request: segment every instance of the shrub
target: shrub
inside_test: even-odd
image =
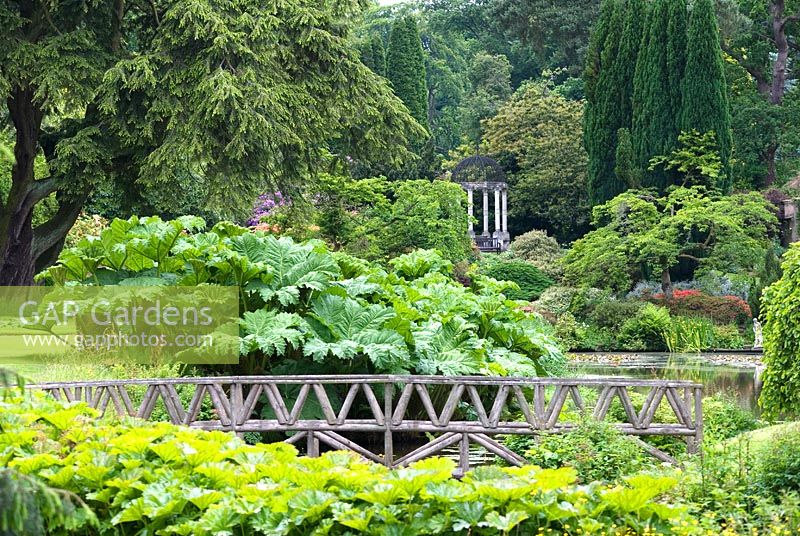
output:
[[[636,341],[640,341],[646,350],[658,351],[662,351],[666,349],[663,333],[669,326],[671,320],[669,311],[665,308],[648,303],[632,318],[626,321],[622,326],[620,332],[620,340],[625,344],[632,345]]]
[[[741,407],[733,396],[723,393],[716,393],[712,396],[704,398],[703,407],[704,435],[707,441],[722,441],[759,427],[759,422],[752,412]]]
[[[675,478],[638,475],[608,489],[598,485],[576,486],[573,469],[548,470],[535,467],[511,468],[486,467],[473,470],[458,481],[451,476],[456,464],[446,459],[428,459],[396,471],[360,459],[352,453],[329,452],[318,458],[300,458],[292,445],[247,445],[231,434],[190,429],[164,423],[94,422],[94,412],[82,404],[72,405],[42,399],[33,404],[17,398],[0,402],[0,423],[4,432],[0,446],[4,465],[80,496],[92,509],[101,523],[95,529],[88,517],[75,517],[59,534],[263,534],[300,536],[306,534],[468,534],[498,536],[514,529],[521,534],[565,534],[575,528],[588,533],[606,532],[675,534],[683,518],[681,509],[652,502],[675,485]]]
[[[714,333],[714,347],[720,349],[741,349],[745,347],[745,340],[741,333],[736,325],[713,325]]]
[[[538,310],[555,315],[561,315],[570,311],[572,300],[578,289],[572,287],[552,286],[542,292],[535,305]]]
[[[796,424],[775,435],[765,448],[759,454],[756,466],[756,475],[755,480],[759,488],[775,496],[788,491],[800,492],[800,450],[798,446],[800,442],[800,424]]]
[[[497,374],[546,375],[556,373],[564,363],[563,355],[539,317],[525,312],[503,298],[503,285],[478,276],[469,288],[451,278],[452,264],[437,251],[419,250],[393,259],[388,270],[341,253],[331,253],[320,240],[299,243],[220,221],[208,231],[202,218],[186,216],[168,222],[156,217],[116,220],[101,233],[101,240],[82,239],[77,246],[63,251],[57,264],[38,276],[39,280],[54,285],[78,284],[213,285],[239,286],[242,290],[241,339],[226,347],[215,342],[214,351],[229,354],[238,350],[242,357],[235,372],[285,374],[302,372],[344,373]],[[540,273],[530,265],[520,262],[526,268]]]
[[[589,315],[588,320],[592,323],[600,327],[610,329],[615,331],[619,330],[626,321],[636,316],[645,305],[643,302],[634,300],[608,300],[600,303],[596,305]]]
[[[553,280],[536,267],[523,261],[502,261],[493,260],[487,262],[482,270],[483,274],[494,279],[514,282],[519,286],[519,290],[507,290],[506,294],[510,299],[525,300],[536,300],[544,290],[553,285]]]
[[[763,317],[765,321],[763,330],[764,346],[764,356],[763,361],[766,367],[760,403],[769,417],[781,414],[794,415],[800,414],[800,359],[796,356],[800,355],[800,307],[798,307],[798,294],[800,294],[800,244],[796,243],[791,245],[785,254],[782,266],[783,274],[780,279],[765,290],[761,304]]]
[[[688,290],[674,290],[673,300],[668,300],[661,294],[655,294],[648,300],[653,303],[668,308],[671,314],[678,316],[704,317],[710,319],[714,322],[722,325],[734,323],[742,327],[753,317],[748,303],[736,296],[711,296],[695,289]]]
[[[510,245],[509,250],[514,256],[533,265],[554,280],[560,279],[563,274],[563,268],[560,261],[563,256],[563,251],[555,238],[548,236],[545,230],[533,230],[516,237]]]
[[[88,236],[99,236],[103,229],[108,228],[109,221],[98,215],[88,215],[82,212],[68,233],[65,240],[64,246],[68,248],[76,246],[81,239]]]
[[[545,468],[574,467],[581,482],[604,481],[613,481],[640,470],[648,464],[647,454],[629,438],[625,436],[609,423],[587,420],[572,431],[564,434],[549,434],[540,436],[537,443],[526,452],[525,456],[533,463]]]

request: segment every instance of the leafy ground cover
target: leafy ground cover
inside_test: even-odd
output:
[[[691,526],[682,509],[656,500],[676,484],[675,477],[638,475],[613,486],[575,486],[576,473],[571,469],[508,468],[486,467],[471,472],[460,481],[450,478],[455,464],[445,459],[430,459],[402,469],[390,471],[346,453],[328,453],[317,459],[301,458],[290,445],[248,445],[228,433],[192,430],[167,424],[143,424],[130,421],[95,423],[93,411],[80,404],[65,404],[50,400],[7,397],[0,405],[0,423],[5,433],[0,438],[0,459],[4,468],[62,491],[57,495],[71,514],[66,521],[49,510],[36,508],[38,496],[25,497],[32,506],[26,516],[13,518],[4,510],[0,514],[8,527],[37,523],[36,516],[45,517],[45,524],[53,534],[394,534],[584,534],[674,534]]]

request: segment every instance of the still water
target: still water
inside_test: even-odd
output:
[[[572,362],[572,369],[575,374],[581,376],[602,376],[625,377],[644,379],[674,379],[695,381],[704,385],[704,394],[708,396],[718,392],[725,392],[734,396],[742,407],[757,411],[757,400],[760,390],[760,368],[726,354],[726,364],[719,364],[721,354],[706,353],[691,354],[643,353],[623,358],[618,364],[587,362]],[[614,361],[615,354],[594,354],[598,361]]]

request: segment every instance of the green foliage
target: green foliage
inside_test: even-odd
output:
[[[703,405],[704,437],[708,442],[715,442],[727,440],[745,432],[757,429],[761,425],[752,412],[742,408],[734,396],[723,393],[716,393],[712,396],[703,398]]]
[[[686,69],[684,73],[681,89],[683,99],[681,107],[680,129],[685,132],[694,131],[713,134],[712,138],[715,142],[719,150],[720,169],[717,186],[721,191],[728,191],[731,185],[729,172],[732,146],[730,113],[728,109],[728,88],[725,79],[725,69],[713,0],[698,0],[693,3],[689,20],[688,39],[686,43]]]
[[[444,181],[413,180],[390,182],[382,178],[352,180],[336,176],[324,175],[321,182],[311,194],[315,199],[315,215],[309,216],[312,222],[315,218],[320,230],[320,235],[335,247],[370,260],[384,260],[421,248],[438,250],[453,263],[466,259],[472,255],[472,244],[468,234],[468,223],[466,217],[466,194],[459,185]]]
[[[502,281],[510,281],[516,284],[518,290],[514,289],[506,291],[506,295],[512,299],[531,301],[537,299],[545,289],[553,285],[553,281],[535,266],[526,262],[513,260],[509,261],[501,260],[491,260],[487,259],[484,263],[481,273],[489,277]]]
[[[795,425],[773,436],[770,442],[759,455],[756,468],[756,485],[765,492],[775,496],[788,491],[800,493],[800,452],[797,447],[800,436],[800,426]]]
[[[541,436],[538,440],[525,454],[526,458],[534,464],[545,468],[574,467],[580,481],[586,483],[597,481],[615,481],[625,476],[633,474],[647,466],[646,453],[632,441],[607,422],[586,420],[574,430],[566,434],[548,434]]]
[[[719,166],[717,187],[727,192],[731,187],[729,167],[732,149],[731,121],[725,76],[723,55],[720,45],[720,39],[715,8],[714,0],[697,0],[693,2],[689,20],[685,70],[682,82],[682,101],[680,123],[680,130],[686,132],[695,131],[703,133],[714,133],[711,137],[716,143],[719,153]]]
[[[511,81],[511,64],[505,56],[482,53],[478,53],[471,59],[469,75],[471,90],[462,102],[460,115],[461,127],[472,146],[476,148],[480,146],[482,129],[481,122],[496,115],[500,107],[512,94]]]
[[[641,1],[626,2],[610,0],[601,5],[601,16],[591,48],[594,52],[589,58],[590,65],[586,69],[585,76],[593,78],[591,91],[587,91],[587,102],[584,123],[584,142],[589,158],[588,180],[591,200],[595,204],[605,202],[630,187],[631,178],[622,170],[628,169],[627,174],[634,173],[630,140],[619,139],[619,132],[630,130],[633,112],[632,105],[634,72],[637,61],[641,39],[643,20],[646,16],[646,4]],[[617,163],[617,154],[620,150],[622,161]]]
[[[41,280],[54,284],[130,284],[139,281],[149,284],[186,285],[208,284],[240,286],[242,294],[240,368],[249,373],[287,373],[309,369],[336,373],[363,372],[474,374],[478,373],[540,375],[556,374],[563,370],[564,358],[544,323],[533,314],[525,313],[503,294],[509,287],[478,275],[470,289],[452,279],[452,264],[436,251],[415,251],[392,260],[390,271],[342,253],[333,254],[319,241],[299,243],[221,221],[207,232],[202,219],[189,216],[166,222],[156,217],[114,221],[96,237],[85,237],[73,248],[63,251],[58,264],[40,275]],[[549,280],[531,265],[520,262],[540,279],[521,282],[534,285]]]
[[[680,185],[685,187],[692,186],[703,186],[709,188],[717,188],[725,190],[727,181],[724,163],[720,156],[719,146],[716,141],[716,135],[712,130],[701,135],[695,130],[681,133],[678,138],[679,147],[666,156],[660,156],[652,158],[648,169],[651,171],[658,168],[668,171],[674,171],[680,174]]]
[[[319,4],[293,0],[270,7],[254,1],[201,0],[192,3],[170,2],[146,10],[131,8],[118,20],[117,10],[106,2],[81,5],[59,0],[43,5],[2,4],[0,16],[4,26],[0,49],[0,96],[15,110],[3,117],[3,127],[19,131],[21,163],[12,179],[19,195],[2,199],[0,249],[14,260],[1,259],[2,279],[28,283],[35,266],[44,267],[56,257],[62,240],[92,190],[108,192],[118,189],[123,199],[145,197],[151,210],[169,212],[190,196],[199,197],[217,213],[236,215],[260,192],[277,190],[292,191],[321,169],[325,157],[335,152],[340,164],[354,160],[397,165],[410,159],[408,140],[425,133],[392,93],[386,81],[359,62],[350,34],[365,4],[359,0]],[[48,199],[56,191],[60,210],[38,231],[35,248],[28,219],[36,199]],[[30,171],[41,147],[51,177]],[[30,20],[48,21],[33,32]]]
[[[719,532],[726,534],[791,534],[800,529],[800,495],[788,489],[776,490],[775,494],[767,492],[760,484],[760,469],[765,459],[763,455],[764,446],[760,447],[750,439],[750,434],[744,434],[724,442],[706,442],[702,457],[687,461],[682,481],[676,490],[677,497],[689,506],[692,515],[706,531]],[[790,459],[792,450],[784,451],[783,455]],[[791,479],[794,475],[790,473],[778,477]]]
[[[589,213],[586,189],[586,153],[582,146],[582,103],[569,101],[541,83],[530,83],[523,86],[501,107],[496,116],[484,122],[484,139],[489,154],[496,158],[510,174],[508,181],[510,186],[509,196],[510,226],[512,233],[520,233],[534,228],[550,230],[558,240],[566,242],[580,235],[587,223]]]
[[[85,528],[90,530],[99,526],[96,517],[81,499],[73,494],[50,488],[41,481],[9,468],[4,464],[0,471],[0,534],[11,536],[30,534],[56,533],[60,531],[68,533]]]
[[[523,234],[516,236],[509,246],[509,250],[514,257],[526,261],[540,270],[553,280],[559,279],[563,272],[560,261],[564,253],[557,241],[545,231],[534,229]]]
[[[614,173],[619,184],[626,189],[633,189],[641,187],[641,172],[634,166],[634,158],[632,142],[629,129],[625,128],[620,128],[617,132],[617,145],[615,155],[615,162]]]
[[[372,34],[369,39],[360,44],[360,51],[361,61],[375,73],[386,77],[386,53],[383,41],[378,34]]]
[[[764,320],[763,336],[764,340],[764,363],[766,367],[763,377],[764,383],[759,402],[767,415],[771,416],[800,414],[800,361],[796,358],[800,350],[800,310],[797,306],[797,297],[800,286],[800,247],[793,244],[784,255],[782,266],[783,274],[780,279],[765,289],[762,301],[762,316]]]
[[[742,335],[737,325],[730,324],[728,325],[714,325],[713,328],[714,332],[713,336],[714,342],[714,347],[718,349],[745,349],[745,339]]]
[[[703,318],[673,317],[664,330],[662,335],[668,350],[673,353],[696,352],[700,352],[714,348],[716,344],[714,325],[709,319]]]
[[[585,532],[620,530],[674,534],[683,520],[682,509],[654,501],[675,486],[676,478],[639,475],[612,487],[575,486],[576,472],[570,469],[480,467],[456,481],[451,476],[456,464],[444,459],[425,460],[395,471],[361,460],[349,453],[332,452],[315,459],[298,457],[294,447],[284,444],[250,446],[226,433],[201,431],[165,424],[93,423],[94,412],[82,405],[70,406],[50,400],[26,401],[19,399],[3,404],[0,418],[5,433],[0,447],[4,465],[74,493],[84,499],[101,521],[95,528],[87,519],[72,518],[73,524],[63,533],[86,534],[150,533],[199,534],[246,534],[262,532],[279,535],[309,534],[323,529],[328,534],[368,533],[451,534],[467,530],[472,534],[499,535],[517,529],[525,533],[561,534],[576,527]],[[36,441],[47,441],[53,452],[39,452]],[[54,426],[55,417],[64,418],[64,426]]]
[[[773,247],[769,237],[777,221],[763,196],[754,192],[724,196],[700,187],[671,189],[665,197],[657,198],[649,190],[629,191],[593,209],[593,225],[597,228],[576,241],[565,257],[565,280],[569,283],[603,287],[618,291],[628,291],[635,280],[643,279],[643,270],[667,275],[680,262],[690,262],[695,274],[699,276],[713,270],[752,277],[762,269],[766,252]]]
[[[659,351],[667,349],[664,339],[664,332],[669,328],[671,320],[669,312],[666,308],[660,307],[651,304],[647,304],[638,311],[636,315],[625,322],[621,328],[620,337],[630,348],[634,348],[637,344],[641,344],[641,350]]]
[[[387,61],[387,77],[390,81],[394,92],[403,102],[420,125],[428,125],[428,106],[424,56],[416,21],[413,17],[407,16],[396,20],[389,35]]]

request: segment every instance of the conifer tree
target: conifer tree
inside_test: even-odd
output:
[[[685,75],[682,82],[682,106],[680,126],[681,130],[688,132],[694,129],[701,133],[713,131],[719,148],[723,171],[718,186],[725,191],[730,187],[729,164],[732,144],[731,125],[722,53],[719,42],[719,34],[712,0],[695,0],[691,14],[688,33]]]
[[[594,38],[586,70],[587,100],[587,112],[585,145],[590,156],[588,177],[592,203],[603,203],[627,189],[627,183],[619,181],[615,172],[615,154],[617,146],[617,133],[620,128],[630,129],[632,118],[632,100],[635,66],[639,51],[647,8],[645,0],[616,0],[602,4],[606,11],[602,13]],[[595,49],[600,49],[599,56]]]
[[[370,67],[374,72],[382,76],[386,76],[386,53],[382,38],[377,34],[373,34],[370,43],[373,66]]]
[[[677,145],[681,105],[681,82],[685,63],[686,17],[684,0],[655,0],[649,14],[637,61],[634,79],[632,132],[635,166],[640,169],[647,170],[651,158],[670,153]],[[662,170],[654,170],[645,175],[644,186],[654,186],[664,190],[671,180],[668,173]]]
[[[373,33],[368,40],[361,42],[359,45],[360,58],[363,63],[375,73],[385,77],[386,71],[386,54],[382,39],[377,33]]]
[[[405,17],[395,21],[390,32],[387,60],[387,77],[390,81],[395,93],[405,104],[412,116],[423,126],[427,126],[428,111],[426,77],[423,50],[416,22],[412,17]]]
[[[629,129],[625,128],[620,128],[617,133],[617,144],[615,156],[615,165],[614,172],[618,183],[623,185],[627,189],[639,188],[641,186],[640,181],[640,171],[634,166],[633,159],[633,149],[631,137]]]
[[[591,39],[584,76],[587,101],[584,119],[584,144],[589,158],[588,183],[591,202],[600,204],[614,195],[609,193],[616,189],[613,185],[614,152],[616,131],[619,127],[616,110],[614,61],[618,52],[622,26],[623,6],[619,0],[603,0],[600,15]]]
[[[616,64],[621,71],[618,77],[621,83],[619,90],[619,102],[621,118],[621,128],[630,129],[632,120],[632,104],[635,69],[645,27],[648,5],[645,0],[627,0],[625,14],[623,33],[620,40],[619,51]]]

